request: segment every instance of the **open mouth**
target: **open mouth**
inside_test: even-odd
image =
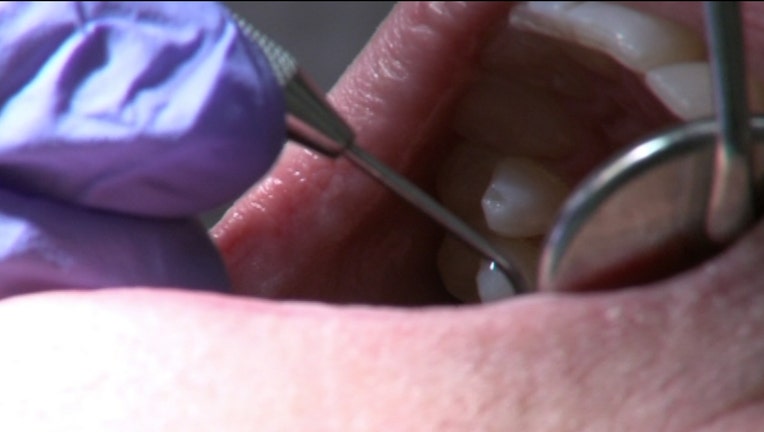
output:
[[[710,69],[702,36],[671,21],[611,3],[533,2],[517,6],[510,14],[509,23],[482,53],[480,70],[467,88],[453,119],[460,140],[439,175],[439,194],[452,209],[477,226],[515,262],[532,285],[538,285],[539,252],[571,187],[581,184],[581,178],[614,152],[633,148],[641,139],[668,126],[713,115]],[[612,238],[578,243],[579,253],[592,256],[578,260],[578,268],[568,261],[568,279],[556,282],[570,289],[627,286],[661,278],[703,261],[708,252],[702,242],[688,238],[652,249],[654,257],[643,256],[603,272],[596,281],[587,272],[585,262],[608,261],[622,249],[634,251],[630,237],[657,238],[662,228],[654,221],[646,231],[636,220],[651,220],[652,210],[623,204],[608,204],[619,215],[618,225],[631,226],[632,233],[608,227]],[[448,238],[439,252],[439,267],[449,291],[464,301],[488,301],[512,296],[512,287],[484,261],[478,264],[478,259],[460,243]],[[690,218],[705,212],[691,198],[690,185],[701,183],[702,173],[694,180],[677,166],[671,176],[677,185],[663,184],[659,190],[643,187],[637,201],[658,207],[665,194],[676,208],[684,208]],[[752,78],[748,87],[754,111],[761,106],[761,83]],[[619,243],[612,251],[597,243]],[[671,224],[680,225],[679,217],[673,217]],[[609,256],[596,258],[597,250]],[[549,261],[543,271],[549,276]]]
[[[621,5],[593,2],[530,3],[516,6],[508,13],[496,6],[492,20],[482,17],[482,35],[434,34],[423,27],[411,29],[406,44],[417,45],[427,38],[451,51],[453,58],[428,61],[408,56],[402,40],[382,39],[355,63],[345,84],[332,97],[347,117],[356,121],[364,147],[366,136],[373,136],[370,150],[434,192],[445,205],[488,237],[519,265],[526,278],[534,285],[541,245],[568,193],[584,176],[612,154],[669,125],[712,114],[709,68],[703,35],[673,22]],[[225,255],[239,292],[263,297],[313,299],[344,302],[424,304],[491,301],[509,296],[512,289],[469,249],[443,234],[427,220],[345,162],[326,161],[297,148],[288,148],[274,173],[235,206],[213,233]],[[760,85],[752,81],[750,97],[755,108],[761,102]],[[401,51],[392,57],[390,45]]]
[[[333,161],[289,145],[271,174],[239,200],[212,232],[223,254],[237,293],[253,298],[315,300],[329,304],[305,304],[151,288],[17,296],[0,304],[0,340],[4,345],[0,382],[8,389],[0,399],[14,430],[31,430],[18,424],[77,424],[82,429],[136,429],[135,424],[165,425],[174,430],[201,428],[225,430],[490,430],[579,431],[583,430],[752,431],[764,424],[764,272],[764,225],[759,224],[725,252],[683,273],[632,289],[577,293],[544,292],[482,305],[453,305],[503,297],[502,287],[478,284],[479,261],[461,252],[434,223],[344,160]],[[401,2],[331,95],[332,102],[356,129],[362,146],[433,194],[504,247],[533,276],[540,241],[572,186],[610,155],[662,127],[705,113],[710,108],[701,37],[666,21],[618,5],[595,3],[570,5],[475,2],[414,3]],[[699,29],[698,11],[685,15],[679,2],[674,15]],[[749,33],[761,47],[761,25],[748,14]],[[438,305],[424,308],[379,307],[375,305]],[[753,70],[764,70],[753,55]],[[333,303],[354,303],[362,306],[338,307]]]

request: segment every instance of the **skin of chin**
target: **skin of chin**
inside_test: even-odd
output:
[[[584,295],[538,295],[482,307],[411,309],[330,306],[272,302],[166,289],[116,289],[92,293],[49,293],[18,297],[0,302],[0,430],[361,430],[698,431],[749,431],[764,423],[764,295],[760,259],[764,254],[764,227],[758,226],[751,234],[712,263],[644,289]],[[397,16],[411,12],[413,7],[403,4],[396,11]]]

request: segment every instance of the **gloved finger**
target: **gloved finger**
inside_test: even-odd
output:
[[[0,298],[49,289],[72,288],[99,288],[113,286],[168,286],[219,291],[228,291],[228,279],[221,260],[201,224],[193,219],[154,219],[134,217],[87,209],[62,203],[15,194],[0,190],[0,294]]]
[[[280,87],[261,51],[242,36],[224,6],[211,3],[135,2],[10,2],[0,8],[0,135],[0,182],[4,188],[47,196],[91,207],[139,215],[168,217],[188,216],[232,200],[269,170],[281,149],[285,138],[284,103]]]

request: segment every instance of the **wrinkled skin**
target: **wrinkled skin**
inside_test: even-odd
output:
[[[488,306],[412,308],[341,306],[272,301],[161,289],[117,289],[88,293],[55,292],[12,298],[0,303],[0,384],[0,430],[488,430],[577,431],[583,430],[750,431],[764,425],[764,277],[758,267],[764,256],[764,227],[759,225],[727,252],[697,268],[647,286],[612,292],[533,295]],[[441,235],[436,227],[344,162],[320,160],[291,147],[269,178],[243,198],[213,232],[240,292],[276,298],[323,299],[340,302],[417,304],[444,301],[432,259]],[[444,153],[450,113],[477,54],[494,24],[503,21],[508,4],[399,5],[331,95],[334,102],[353,124],[365,146],[423,184],[431,184],[434,173],[433,155]],[[751,4],[746,8],[752,68],[761,76],[764,8]],[[700,25],[700,11],[696,7],[644,4],[694,25]]]

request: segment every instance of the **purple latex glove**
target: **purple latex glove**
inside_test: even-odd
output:
[[[215,250],[202,227],[186,218],[235,198],[267,172],[275,160],[285,140],[284,107],[282,92],[263,54],[243,36],[224,7],[213,3],[86,3],[53,2],[47,3],[7,3],[0,6],[0,234],[0,296],[54,286],[167,285],[225,289],[226,279]]]
[[[215,248],[200,223],[194,219],[159,219],[139,218],[97,211],[47,200],[0,191],[0,297],[55,288],[93,288],[115,286],[163,286],[224,291],[228,289],[227,275]]]

